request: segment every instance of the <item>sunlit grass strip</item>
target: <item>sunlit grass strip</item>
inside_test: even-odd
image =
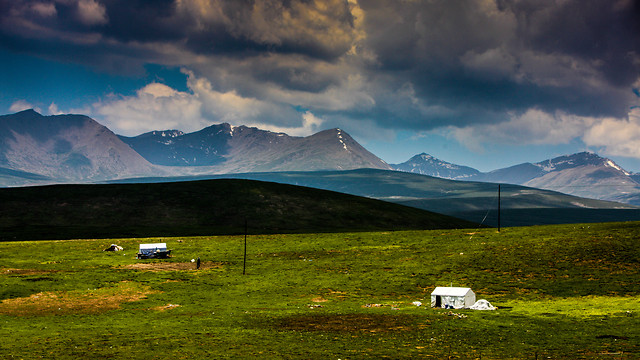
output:
[[[96,314],[119,308],[122,303],[137,301],[146,298],[147,294],[157,293],[147,286],[131,282],[121,282],[114,286],[97,289],[78,290],[66,292],[61,291],[51,292],[42,292],[25,297],[3,300],[0,304],[0,315],[6,315],[26,316],[33,315],[80,314]]]

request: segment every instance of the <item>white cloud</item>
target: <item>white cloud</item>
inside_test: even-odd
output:
[[[308,110],[303,116],[303,127],[308,128],[315,132],[316,131],[317,131],[324,121],[321,119],[317,117],[312,113]]]
[[[302,91],[287,89],[281,87],[273,86],[269,87],[266,93],[269,99],[290,104],[300,105],[326,111],[363,110],[367,110],[371,109],[375,106],[376,101],[368,91],[369,85],[364,77],[358,74],[347,75],[342,81],[335,85],[330,86],[321,92],[317,93],[308,91]]]
[[[138,90],[135,96],[121,97],[112,96],[104,101],[94,104],[94,112],[105,120],[105,125],[115,132],[124,135],[135,135],[152,130],[180,129],[186,131],[193,131],[198,130],[206,126],[207,122],[201,115],[202,103],[192,94],[175,90],[165,85],[157,83],[152,83]]]
[[[63,112],[59,110],[58,106],[54,103],[56,102],[52,102],[49,106],[48,109],[48,113],[51,115],[59,115],[63,114]]]
[[[107,23],[108,19],[106,13],[106,9],[103,5],[98,2],[94,0],[79,0],[77,4],[77,11],[78,19],[84,24],[88,26],[99,25],[103,25]]]
[[[307,110],[302,116],[302,126],[294,127],[289,127],[275,126],[267,124],[260,124],[258,127],[264,130],[268,130],[274,132],[280,132],[285,133],[292,136],[307,136],[320,131],[320,127],[324,122],[324,120],[315,116],[314,114]]]
[[[583,139],[586,145],[603,148],[605,154],[611,156],[620,156],[640,158],[640,109],[636,107],[631,110],[627,119],[606,118],[601,120],[587,131]]]
[[[30,5],[30,9],[39,16],[44,18],[48,17],[52,17],[57,15],[57,11],[54,3],[44,3],[38,2]]]
[[[217,91],[209,80],[196,77],[192,72],[185,70],[189,92],[182,92],[160,83],[151,83],[138,90],[135,96],[111,96],[93,105],[91,113],[113,131],[123,135],[132,136],[153,130],[177,129],[187,132],[197,131],[212,124],[227,122],[234,126],[245,125],[278,132],[285,132],[291,135],[304,136],[317,132],[324,121],[309,111],[302,113],[294,110],[287,104],[281,104],[263,101],[255,98],[241,96],[235,91]],[[57,110],[54,103],[50,109]]]
[[[492,143],[511,145],[550,145],[565,144],[576,138],[584,136],[588,129],[598,122],[598,118],[576,116],[559,111],[551,114],[538,109],[531,109],[521,115],[512,115],[509,121],[496,124],[481,124],[457,128],[451,127],[446,130],[450,136],[454,137],[457,141],[471,149],[477,151],[482,150],[483,144]]]
[[[465,146],[473,151],[482,152],[486,144],[520,145],[549,145],[566,144],[576,139],[580,139],[588,148],[595,148],[604,155],[640,158],[640,107],[633,107],[626,118],[600,117],[583,117],[560,112],[550,114],[540,110],[532,109],[519,116],[512,116],[509,121],[497,124],[474,125],[460,128],[449,127],[441,131],[447,136],[452,137]]]
[[[272,111],[272,104],[254,98],[244,97],[233,90],[225,92],[215,90],[211,82],[204,78],[197,78],[192,72],[187,72],[188,76],[187,85],[192,92],[194,97],[198,98],[203,103],[203,112],[220,122],[227,122],[233,125],[241,125],[247,121],[253,121],[262,114]]]
[[[13,103],[12,104],[9,109],[10,112],[18,112],[30,109],[33,109],[38,112],[41,112],[39,108],[35,107],[32,104],[25,100],[18,100]]]

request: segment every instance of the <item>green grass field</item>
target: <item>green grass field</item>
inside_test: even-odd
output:
[[[243,236],[12,242],[0,243],[0,358],[7,359],[110,359],[210,359],[233,358],[300,359],[430,358],[443,359],[640,359],[640,223],[610,223],[602,224],[509,228],[498,233],[495,229],[269,235],[249,235],[245,276],[243,272]],[[428,308],[430,292],[437,286],[467,286],[499,308],[495,311],[451,310]],[[135,260],[138,243],[166,241],[174,256],[167,260]],[[111,242],[124,246],[125,252],[102,252]],[[202,258],[201,270],[190,259]],[[427,306],[412,305],[417,300]]]

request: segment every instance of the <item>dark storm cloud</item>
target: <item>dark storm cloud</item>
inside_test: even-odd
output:
[[[298,54],[330,61],[341,55],[351,47],[352,18],[347,3],[342,1],[331,1],[315,3],[304,0],[294,1],[234,1],[116,0],[50,0],[38,1],[16,0],[0,0],[0,25],[1,35],[8,42],[22,42],[24,48],[34,45],[32,52],[42,55],[45,50],[52,56],[60,55],[46,48],[42,49],[36,47],[40,38],[52,43],[88,44],[87,36],[100,37],[92,45],[95,52],[110,56],[112,49],[108,45],[115,43],[122,47],[138,44],[172,45],[196,54],[208,55],[253,56],[262,53]],[[81,4],[86,4],[103,10],[103,21],[82,17]],[[37,9],[45,8],[54,9],[54,13],[45,14]]]
[[[359,2],[366,14],[367,46],[373,50],[379,62],[379,70],[392,73],[413,83],[417,97],[432,103],[454,109],[460,106],[474,107],[478,115],[467,119],[472,122],[493,111],[525,111],[529,108],[534,107],[548,111],[562,110],[579,115],[601,116],[605,115],[624,116],[632,99],[630,87],[640,76],[638,1],[501,1],[497,4],[487,1],[464,1],[394,2],[371,0],[364,0]]]
[[[105,2],[109,21],[104,28],[103,33],[106,37],[115,39],[122,42],[137,41],[141,42],[162,41],[177,41],[186,37],[186,19],[181,19],[176,16],[176,8],[173,0],[117,0],[113,1]]]
[[[560,111],[579,116],[623,116],[638,101],[631,90],[640,82],[640,1],[628,0],[562,0],[434,0],[430,1],[352,0],[262,0],[153,0],[0,0],[0,46],[16,51],[121,73],[141,72],[146,63],[179,66],[192,70],[195,78],[207,78],[214,90],[224,94],[235,91],[238,96],[277,104],[276,108],[304,108],[327,118],[371,120],[382,127],[426,130],[444,126],[499,122],[534,108],[549,113]]]
[[[353,25],[351,16],[346,2],[337,1],[315,2],[306,0],[288,1],[271,0],[270,1],[225,1],[220,3],[221,17],[204,19],[203,26],[195,30],[193,35],[206,41],[193,41],[194,44],[207,45],[207,37],[219,40],[218,42],[208,42],[214,46],[203,48],[216,53],[243,53],[270,52],[288,54],[299,54],[326,60],[330,60],[340,56],[349,48],[351,41],[349,34]],[[344,34],[338,37],[330,36],[337,29]],[[204,50],[201,45],[197,50]]]
[[[503,8],[512,11],[518,19],[518,37],[535,48],[548,53],[557,51],[601,63],[601,70],[610,81],[617,85],[628,86],[638,75],[638,65],[631,54],[640,50],[640,1],[579,1],[552,3],[541,1],[514,1],[505,0],[499,2]]]

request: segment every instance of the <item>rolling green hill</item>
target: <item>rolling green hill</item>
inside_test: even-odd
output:
[[[233,234],[244,233],[245,219],[250,233],[285,233],[452,228],[477,227],[477,225],[466,221],[414,208],[371,199],[327,191],[283,184],[246,180],[220,179],[216,180],[165,183],[133,184],[67,185],[0,189],[0,240],[92,238]]]
[[[477,223],[483,222],[488,226],[498,226],[498,184],[492,183],[450,180],[417,174],[403,172],[372,169],[359,169],[347,171],[281,172],[234,174],[194,177],[129,179],[124,181],[148,182],[161,181],[180,181],[210,178],[239,178],[284,183],[335,191],[393,202],[465,219]],[[631,205],[608,201],[583,198],[548,190],[544,190],[517,185],[501,184],[501,226],[522,226],[569,223],[603,222],[640,220],[640,208]]]

